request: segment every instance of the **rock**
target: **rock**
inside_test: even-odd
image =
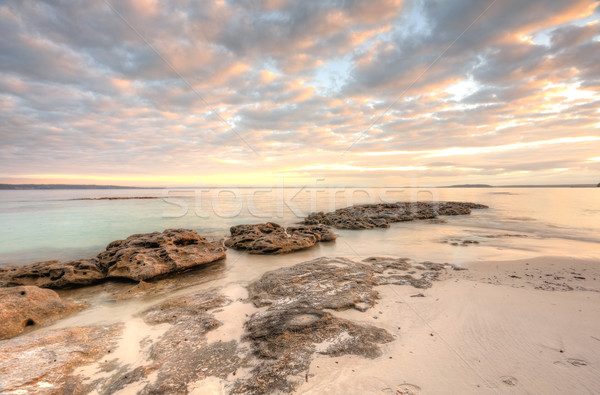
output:
[[[211,293],[200,293],[188,296],[173,298],[146,309],[140,314],[146,323],[154,325],[162,323],[167,323],[174,324],[182,322],[189,323],[193,321],[198,322],[202,321],[209,316],[204,313],[230,303],[225,297],[219,294]],[[209,329],[202,330],[205,332],[221,324],[218,321],[208,318],[202,326]]]
[[[252,377],[247,380],[240,380],[234,384],[231,393],[257,394],[272,393],[292,393],[298,385],[298,381],[289,379],[308,370],[314,352],[331,356],[354,355],[370,358],[381,356],[379,345],[393,340],[392,335],[383,329],[371,326],[357,324],[347,320],[337,318],[326,312],[309,308],[291,309],[271,308],[266,311],[253,314],[245,325],[248,331],[247,338],[251,341],[253,354],[261,362],[251,371]]]
[[[439,215],[465,215],[470,214],[471,209],[481,209],[489,207],[480,204],[459,202],[441,202],[436,204],[424,202],[398,202],[396,203],[388,203],[357,205],[340,209],[333,212],[327,213],[320,212],[311,214],[304,220],[304,224],[309,225],[325,224],[325,225],[343,229],[370,229],[378,227],[389,227],[391,223],[397,222],[419,220],[430,220],[434,219]]]
[[[66,262],[50,261],[21,266],[0,267],[0,286],[34,285],[46,288],[60,289],[93,284],[108,279],[126,279],[141,281],[164,275],[189,269],[222,259],[226,257],[225,248],[218,241],[210,242],[193,231],[182,229],[169,229],[161,233],[157,232],[133,235],[124,240],[115,241],[109,244],[104,252],[98,254],[96,258]]]
[[[236,380],[229,393],[292,393],[300,381],[294,378],[307,370],[315,353],[336,356],[351,354],[373,359],[381,354],[379,345],[393,340],[391,334],[381,328],[359,324],[333,316],[325,309],[338,310],[353,308],[360,311],[365,311],[374,305],[378,295],[375,286],[386,284],[410,285],[419,288],[426,288],[441,275],[444,269],[453,266],[427,262],[412,265],[408,259],[380,257],[372,257],[359,262],[344,258],[331,258],[323,257],[265,273],[261,278],[248,286],[249,299],[257,307],[268,306],[266,310],[255,313],[246,321],[247,338],[251,343],[252,352],[258,363],[251,371],[251,378]]]
[[[81,378],[72,375],[76,368],[96,360],[108,353],[115,344],[120,330],[120,325],[104,326],[78,327],[31,333],[14,339],[0,341],[0,393],[25,393],[78,394],[87,393],[82,386]]]
[[[171,273],[178,272],[225,258],[225,249],[220,242],[212,242],[205,239],[193,231],[182,229],[169,229],[161,233],[157,232],[133,235],[124,240],[114,241],[107,246],[106,251],[99,254],[96,259],[105,270],[108,278],[122,278],[140,281]]]
[[[408,259],[372,257],[359,263],[346,258],[336,258],[323,257],[265,273],[261,278],[248,286],[249,299],[257,307],[283,305],[287,308],[304,308],[342,310],[353,308],[360,311],[364,311],[373,306],[378,296],[375,286],[384,284],[409,285],[421,289],[429,288],[439,277],[444,265],[428,262],[413,265],[409,263]],[[410,271],[414,274],[406,273]]]
[[[287,233],[292,236],[298,234],[304,236],[308,236],[312,235],[316,237],[317,241],[322,242],[332,241],[336,239],[337,235],[328,227],[320,224],[316,225],[301,225],[291,226],[286,229]]]
[[[275,223],[270,223],[251,225],[238,225],[230,228],[231,236],[225,240],[225,246],[240,250],[244,250],[251,254],[283,254],[311,247],[316,243],[320,241],[329,241],[335,239],[335,234],[326,227],[322,225],[310,226],[299,226],[289,227],[287,234],[283,227]]]
[[[303,308],[340,310],[354,308],[363,311],[374,305],[378,293],[372,289],[377,283],[373,271],[368,265],[360,264],[345,258],[332,258],[322,257],[310,261],[272,271],[266,273],[257,281],[248,286],[249,298],[256,307],[267,306],[275,304],[285,304],[287,308]]]
[[[72,302],[61,300],[57,293],[51,290],[43,289],[33,286],[20,286],[8,288],[0,288],[0,320],[2,324],[0,327],[0,340],[14,337],[28,329],[41,326],[55,321],[63,317],[87,307],[87,304],[76,304]]]
[[[176,297],[154,305],[138,314],[147,324],[154,326],[162,325],[168,327],[155,339],[149,338],[140,345],[141,351],[147,358],[139,361],[135,364],[122,366],[116,365],[104,370],[103,378],[90,384],[90,390],[108,394],[120,391],[143,394],[182,394],[187,392],[188,384],[201,380],[207,376],[214,376],[224,379],[231,373],[244,366],[237,341],[207,343],[206,334],[222,325],[212,314],[213,310],[226,306],[231,302],[221,294],[211,291]],[[149,381],[149,375],[155,378]]]
[[[69,287],[88,285],[96,283],[105,278],[105,273],[96,260],[82,259],[68,262],[50,261],[41,262],[23,266],[12,266],[0,268],[0,286],[4,287],[9,286],[28,285],[32,285],[44,288],[53,288],[57,289]]]
[[[149,294],[153,293],[159,288],[156,284],[148,283],[144,281],[140,281],[139,283],[125,291],[115,294],[109,299],[112,300],[124,300],[141,297],[147,296]]]

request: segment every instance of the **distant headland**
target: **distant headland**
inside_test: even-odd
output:
[[[235,188],[244,189],[265,188],[266,186],[186,186],[145,187],[108,185],[90,185],[68,184],[0,184],[0,190],[89,190],[98,189],[102,190],[117,189],[186,189],[209,188]],[[383,186],[379,187],[365,186],[327,186],[319,185],[318,188],[414,188],[591,188],[600,187],[600,184],[563,184],[541,185],[500,185],[478,184],[465,184],[445,186]],[[286,186],[282,188],[298,188],[303,186]],[[304,186],[309,188],[311,186]]]

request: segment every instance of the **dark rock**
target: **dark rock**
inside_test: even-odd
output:
[[[256,307],[268,306],[267,310],[253,314],[245,324],[253,354],[260,362],[252,369],[250,378],[236,381],[230,392],[258,394],[269,393],[292,393],[300,381],[292,379],[308,369],[314,353],[336,356],[351,354],[374,359],[381,354],[379,344],[392,341],[393,337],[386,330],[372,326],[361,325],[335,317],[324,309],[341,310],[351,308],[364,311],[373,306],[379,294],[373,289],[376,285],[391,284],[411,285],[420,288],[429,287],[441,274],[445,268],[451,266],[428,262],[413,265],[406,259],[379,257],[368,258],[359,263],[345,258],[328,258],[324,257],[266,273],[258,280],[248,286],[249,298]],[[407,272],[421,275],[415,277]]]
[[[436,204],[424,202],[400,202],[396,203],[388,203],[357,205],[340,209],[333,212],[327,213],[320,212],[311,214],[304,220],[304,224],[309,225],[323,224],[329,226],[344,229],[370,229],[378,227],[389,227],[391,223],[406,221],[421,220],[430,220],[434,219],[439,215],[466,215],[471,213],[471,209],[481,209],[489,207],[483,205],[474,203],[452,202],[441,202]]]
[[[0,321],[3,323],[0,326],[0,340],[13,337],[31,328],[36,328],[48,324],[68,315],[87,307],[87,304],[76,303],[61,300],[58,294],[52,290],[44,289],[33,286],[19,286],[8,288],[0,288]]]
[[[234,386],[231,393],[245,393],[258,394],[278,392],[292,393],[298,383],[289,379],[309,369],[312,355],[316,352],[330,356],[357,355],[373,359],[381,355],[379,344],[390,342],[394,339],[386,330],[368,325],[360,325],[347,320],[340,319],[320,310],[307,308],[291,309],[274,308],[252,315],[246,325],[248,332],[247,338],[251,341],[253,354],[261,361],[252,371],[252,379],[239,381]]]
[[[153,393],[185,393],[187,383],[197,381],[203,376],[213,376],[225,378],[239,367],[241,360],[238,354],[238,346],[236,341],[207,344],[206,333],[221,326],[221,322],[215,319],[210,311],[231,303],[228,299],[217,293],[207,292],[171,299],[150,308],[140,314],[148,324],[169,323],[173,325],[150,347],[149,359],[156,363],[157,377],[156,381],[145,386],[140,393],[144,394]],[[129,377],[136,372],[130,372],[124,375]],[[117,389],[111,387],[109,393]]]
[[[107,246],[106,251],[99,254],[97,259],[105,270],[108,278],[124,278],[138,281],[145,280],[170,273],[182,271],[225,258],[225,249],[220,242],[210,242],[193,231],[184,229],[169,229],[161,233],[157,232],[133,235],[124,240],[114,241]]]
[[[374,276],[374,272],[368,265],[360,264],[345,258],[331,258],[324,257],[292,266],[265,273],[259,280],[249,285],[249,297],[256,307],[277,304],[282,304],[289,308],[331,309],[338,310],[353,308],[363,311],[374,305],[377,294],[372,287],[378,283]]]
[[[240,250],[244,250],[251,254],[283,254],[311,247],[316,243],[320,241],[327,241],[335,239],[335,235],[326,227],[321,225],[313,226],[297,226],[288,228],[288,232],[280,225],[273,223],[264,223],[266,224],[246,225],[238,225],[230,228],[231,236],[225,240],[225,246]]]

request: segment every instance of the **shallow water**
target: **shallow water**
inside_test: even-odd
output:
[[[104,249],[109,242],[135,234],[174,228],[189,228],[213,237],[225,237],[231,225],[271,221],[286,225],[296,223],[311,211],[328,211],[354,204],[384,201],[409,200],[441,201],[452,200],[478,202],[490,206],[489,210],[474,210],[471,216],[445,217],[447,224],[433,224],[419,221],[394,224],[391,228],[359,231],[338,230],[339,238],[335,243],[324,243],[308,250],[284,257],[258,258],[230,251],[228,261],[237,261],[241,276],[247,273],[246,265],[274,267],[280,261],[296,261],[324,255],[362,256],[391,255],[461,264],[465,262],[490,259],[505,260],[544,255],[561,255],[595,259],[600,251],[600,188],[534,188],[400,189],[368,188],[362,189],[288,188],[258,189],[223,189],[201,190],[168,189],[128,190],[100,190],[0,191],[0,265],[19,264],[51,259],[73,259],[93,256]],[[159,198],[144,200],[75,200],[71,199],[108,196],[154,196]],[[481,244],[466,246],[454,246],[450,243],[473,239]]]

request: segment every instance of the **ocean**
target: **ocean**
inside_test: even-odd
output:
[[[22,264],[53,259],[64,260],[91,257],[102,251],[111,241],[125,238],[132,234],[159,231],[170,228],[188,228],[212,238],[226,237],[230,226],[245,223],[275,222],[285,226],[298,222],[312,211],[329,211],[354,204],[399,201],[465,201],[486,204],[490,209],[474,210],[470,216],[444,217],[447,223],[432,223],[421,221],[397,223],[386,229],[358,230],[335,230],[339,237],[335,242],[321,243],[310,249],[286,256],[259,258],[261,262],[268,261],[267,267],[278,266],[278,262],[294,262],[321,256],[344,256],[357,258],[381,255],[387,255],[457,264],[485,260],[508,260],[542,256],[566,256],[582,258],[597,258],[600,248],[600,188],[316,188],[220,188],[204,189],[32,190],[0,191],[0,265]],[[239,264],[258,259],[229,249],[228,260],[234,260]],[[73,200],[85,198],[120,197],[141,197],[158,197],[153,199],[109,200]],[[466,240],[477,242],[463,245]]]

